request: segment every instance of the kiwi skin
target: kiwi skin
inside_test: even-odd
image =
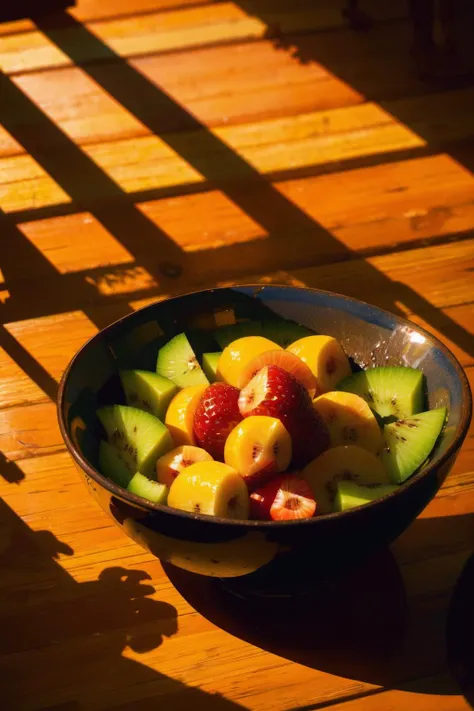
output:
[[[403,366],[381,366],[352,374],[338,383],[337,390],[355,393],[364,399],[375,413],[379,416],[381,424],[386,424],[392,418],[397,419],[410,416],[423,411],[425,402],[425,383],[423,371]]]
[[[173,448],[174,444],[168,429],[160,420],[147,412],[133,407],[121,405],[115,405],[102,407],[97,412],[97,416],[103,426],[108,441],[120,452],[121,456],[131,473],[138,471],[153,479],[157,459],[168,451]]]
[[[199,363],[196,355],[185,333],[180,333],[169,341],[158,351],[156,366],[156,372],[160,375],[172,381],[180,388],[184,387],[209,383]]]
[[[166,504],[168,495],[168,488],[164,485],[154,480],[149,479],[139,472],[137,472],[130,480],[127,486],[127,491],[134,494],[142,497],[154,503]]]
[[[113,481],[121,487],[126,488],[134,472],[134,470],[121,454],[117,448],[105,440],[101,440],[99,445],[98,460],[98,466],[101,473],[105,476]]]
[[[401,484],[423,465],[431,454],[443,429],[447,413],[446,407],[440,407],[399,420],[384,426],[384,448],[382,454],[382,461],[392,481],[397,484]]]

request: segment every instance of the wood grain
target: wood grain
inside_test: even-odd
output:
[[[106,11],[100,21],[90,19],[87,27],[121,56],[159,52],[260,38],[276,28],[278,34],[286,34],[302,31],[340,28],[344,22],[338,6],[330,8],[324,0],[316,3],[300,2],[290,5],[286,2],[271,3],[251,2],[240,4],[232,2],[203,3],[186,0],[182,3],[177,1],[178,9],[174,11],[170,2],[169,11],[163,5],[160,12],[153,12],[152,6],[147,12],[129,13],[118,12],[108,20]],[[23,30],[31,30],[17,33],[5,31],[0,46],[0,65],[5,72],[20,72],[39,68],[60,67],[70,63],[67,57],[50,43],[33,25],[23,25]],[[49,23],[56,33],[67,36],[70,28],[65,17],[58,21],[54,18]],[[81,49],[81,62],[102,59],[102,54],[86,46]],[[379,16],[385,19],[400,17],[399,9],[388,11],[379,4]],[[85,19],[80,12],[71,12],[80,22]]]
[[[381,166],[317,177],[275,183],[273,187],[296,207],[288,216],[295,216],[294,223],[280,226],[281,240],[288,234],[296,237],[295,230],[302,231],[297,220],[301,210],[335,238],[331,243],[326,239],[326,252],[338,253],[343,245],[355,251],[387,247],[379,240],[380,229],[384,231],[388,243],[393,246],[442,235],[467,231],[474,227],[472,199],[474,188],[472,176],[447,155],[394,163],[388,172]],[[217,250],[233,245],[263,239],[268,235],[265,227],[249,216],[219,190],[201,194],[148,201],[137,205],[153,224],[163,231],[186,252]],[[134,259],[92,213],[83,213],[19,224],[20,232],[62,273],[121,264],[128,265]],[[21,278],[42,273],[38,260],[19,263],[10,277],[15,280],[15,270]],[[250,260],[251,248],[246,256],[246,271],[259,271],[256,256]],[[271,198],[261,200],[261,223],[271,208]],[[338,199],[341,191],[348,196],[342,211]],[[304,232],[310,231],[311,223],[304,222]],[[184,218],[188,213],[194,215],[192,223]],[[314,244],[314,258],[318,255],[319,244]],[[370,195],[370,211],[365,206]],[[204,259],[200,269],[208,268]]]
[[[463,365],[472,365],[474,355],[469,334],[471,324],[473,300],[471,270],[474,266],[474,242],[469,241],[387,255],[366,260],[357,260],[309,269],[264,276],[255,281],[298,284],[323,288],[348,294],[393,310],[398,307],[401,312],[440,336],[450,346],[454,348]],[[80,311],[63,312],[46,317],[7,323],[6,329],[57,382],[67,364],[81,344],[96,332],[95,321],[110,322],[116,317],[114,305],[89,308],[89,317]],[[44,394],[4,351],[0,349],[1,387],[2,401],[5,407],[43,400]],[[158,294],[139,300],[133,300],[133,293],[127,293],[131,308],[138,308],[156,299]],[[145,280],[136,272],[138,291],[149,287],[149,276]],[[53,291],[48,295],[51,302],[56,297]],[[117,292],[121,291],[123,286],[118,279]],[[109,279],[110,290],[113,291],[114,281]],[[43,291],[49,287],[45,281]],[[446,287],[440,290],[440,282]],[[177,288],[173,293],[178,293],[182,290]],[[18,378],[22,385],[18,388]]]
[[[66,14],[0,24],[0,239],[0,673],[3,705],[7,711],[153,711],[160,705],[177,711],[321,711],[467,711],[474,703],[445,636],[457,603],[452,593],[474,550],[474,428],[472,424],[454,467],[438,495],[392,547],[307,612],[293,610],[297,640],[269,636],[248,610],[238,613],[209,582],[173,572],[125,536],[94,502],[79,477],[60,437],[54,400],[61,373],[80,346],[106,324],[143,305],[197,288],[241,282],[298,284],[341,292],[406,316],[440,338],[457,355],[474,389],[474,197],[473,88],[430,84],[418,79],[411,63],[407,4],[368,0],[363,5],[377,22],[368,33],[350,31],[339,4],[321,0],[223,0],[79,0]]]

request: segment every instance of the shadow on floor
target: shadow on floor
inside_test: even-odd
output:
[[[389,549],[384,549],[356,570],[336,582],[326,583],[309,595],[306,588],[303,596],[288,601],[239,597],[227,589],[225,584],[180,570],[168,564],[165,569],[172,583],[194,608],[215,624],[237,637],[285,658],[328,673],[389,688],[415,690],[420,693],[434,693],[432,677],[450,673],[446,653],[457,662],[452,671],[468,697],[473,668],[472,660],[472,639],[474,579],[467,568],[457,583],[455,594],[449,599],[460,571],[446,570],[442,591],[435,595],[422,589],[407,595],[406,588],[411,589],[413,572],[405,563],[399,564]],[[439,548],[440,540],[451,552],[459,539],[466,546],[465,533],[472,530],[472,539],[466,543],[474,547],[474,515],[417,520],[407,533],[428,556],[418,563],[428,568],[425,575],[438,575],[439,556],[433,558],[430,573],[429,546]],[[460,694],[455,681],[442,688],[444,694]],[[463,630],[458,629],[464,614],[466,626]],[[411,569],[418,564],[411,561]]]
[[[24,473],[21,469],[15,462],[10,460],[5,456],[3,452],[0,452],[0,475],[6,482],[19,484],[25,477]]]
[[[457,680],[466,698],[474,709],[474,607],[473,603],[474,597],[474,553],[466,565],[454,591],[448,618],[447,637],[448,656],[452,673]]]
[[[160,705],[178,711],[201,708],[211,711],[237,711],[244,708],[222,697],[190,687],[132,659],[121,656],[126,648],[139,655],[155,649],[178,631],[177,612],[172,605],[148,597],[155,592],[145,571],[116,566],[103,569],[96,581],[78,582],[57,562],[62,556],[73,556],[75,551],[57,539],[51,531],[33,531],[0,499],[0,624],[2,631],[0,642],[0,676],[2,680],[2,706],[9,711],[22,711],[34,696],[36,709],[79,711],[91,707],[96,709],[112,707],[121,711],[147,711]]]

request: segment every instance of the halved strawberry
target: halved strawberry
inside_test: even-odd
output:
[[[315,377],[307,365],[298,357],[288,351],[279,349],[281,350],[270,350],[258,355],[249,362],[241,371],[237,385],[243,389],[250,381],[263,367],[273,365],[277,366],[293,375],[307,390],[311,398],[314,398],[317,391],[317,385]]]
[[[284,479],[279,486],[274,500],[270,509],[270,516],[272,520],[282,521],[311,518],[314,514],[316,510],[316,502],[311,489],[307,482],[295,476],[289,476]]]
[[[329,446],[329,435],[326,427],[314,409],[308,392],[301,382],[286,370],[274,365],[263,367],[241,391],[238,402],[240,411],[244,417],[263,415],[279,419],[283,424],[289,433],[292,441],[292,464],[296,467],[304,466],[324,451]]]
[[[206,388],[196,409],[194,420],[194,434],[197,444],[204,449],[215,459],[219,461],[224,461],[224,448],[227,437],[231,431],[242,419],[238,406],[239,390],[233,386],[220,382],[216,382]]]
[[[272,505],[274,501],[281,482],[289,476],[286,474],[284,475],[274,476],[270,482],[250,493],[249,500],[250,509],[249,510],[249,518],[255,520],[271,520],[270,511]]]
[[[293,520],[310,518],[314,515],[316,508],[316,502],[311,489],[306,481],[297,476],[285,474],[277,477],[265,486],[258,489],[250,494],[250,511],[249,518],[259,520]]]

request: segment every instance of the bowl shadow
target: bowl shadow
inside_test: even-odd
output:
[[[320,581],[311,587],[311,575],[307,587],[302,584],[299,592],[287,598],[259,596],[227,581],[203,577],[165,564],[165,572],[183,597],[201,614],[223,630],[260,648],[297,663],[335,675],[381,686],[431,694],[456,695],[462,693],[473,705],[474,653],[474,555],[463,572],[459,575],[474,543],[474,515],[416,520],[399,541],[406,547],[400,554],[385,547],[339,579]],[[434,573],[439,565],[436,541],[445,543],[462,562],[454,573],[446,573],[447,579],[442,591],[429,590],[431,573],[425,573],[425,566]],[[413,538],[421,542],[420,560],[416,559],[410,549]],[[433,684],[433,678],[447,675],[447,682]],[[468,536],[467,551],[465,536],[460,531],[473,531],[473,541]],[[421,587],[418,570],[423,570]]]

